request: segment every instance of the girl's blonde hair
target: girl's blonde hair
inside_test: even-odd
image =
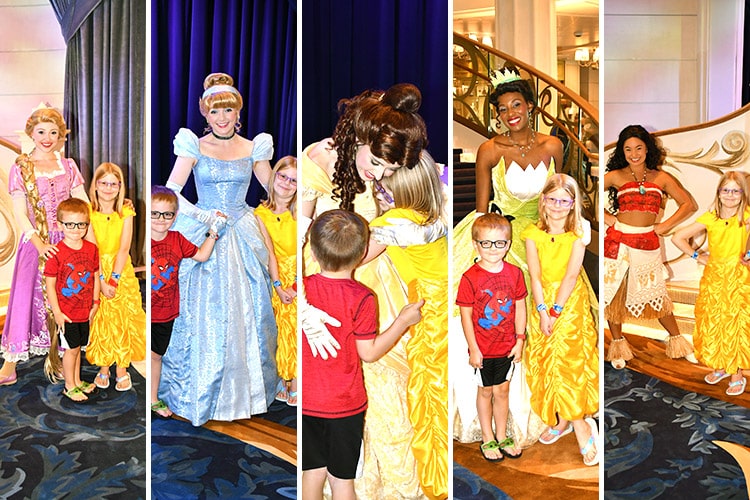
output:
[[[101,205],[98,199],[97,182],[103,177],[109,174],[114,175],[118,180],[120,185],[115,205],[115,210],[121,217],[124,198],[125,187],[124,176],[120,167],[113,163],[106,162],[99,165],[95,171],[90,185],[89,194],[93,211],[100,211]]]
[[[538,206],[540,217],[538,227],[547,232],[550,228],[547,218],[546,207],[544,200],[547,194],[559,189],[562,189],[575,201],[567,217],[564,228],[566,232],[571,231],[579,236],[583,235],[583,227],[582,223],[583,219],[581,208],[581,198],[578,186],[575,180],[570,175],[557,173],[551,176],[546,182],[539,197]]]
[[[261,203],[272,211],[273,211],[277,208],[276,195],[273,187],[277,173],[292,168],[297,169],[297,159],[293,156],[289,155],[279,159],[273,168],[269,180],[267,188],[266,186],[268,198]],[[288,208],[295,220],[296,218],[296,201],[297,193],[296,190],[289,204]]]
[[[750,184],[748,181],[748,174],[741,171],[729,171],[724,173],[720,179],[715,192],[715,196],[712,207],[715,213],[717,219],[720,218],[721,210],[723,206],[718,192],[729,182],[734,181],[742,191],[740,204],[738,208],[737,215],[740,225],[745,224],[744,214],[750,199],[750,193],[748,193],[748,188]]]
[[[233,87],[234,81],[230,75],[223,73],[211,73],[204,80],[204,91],[207,91],[211,88],[219,85],[223,86],[232,87],[213,92],[205,93],[200,99],[199,104],[200,112],[205,117],[211,109],[224,108],[230,108],[235,109],[239,112],[243,106],[243,102],[242,97],[237,89]]]
[[[429,224],[438,220],[443,214],[444,201],[442,186],[435,161],[426,150],[422,150],[419,161],[413,168],[402,167],[396,170],[393,175],[384,178],[380,181],[381,185],[393,193],[395,208],[406,208],[414,210],[425,217],[424,224]]]

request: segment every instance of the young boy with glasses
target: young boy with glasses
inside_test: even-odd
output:
[[[496,462],[508,458],[519,458],[522,452],[511,437],[506,438],[506,428],[509,409],[509,376],[512,372],[512,363],[522,361],[525,337],[526,319],[525,298],[528,294],[521,269],[504,261],[511,245],[512,231],[510,222],[504,216],[494,213],[479,216],[473,223],[472,234],[473,245],[479,256],[478,261],[463,274],[459,285],[456,302],[460,309],[462,325],[469,349],[469,363],[480,375],[476,404],[482,436],[480,451],[486,460]],[[495,432],[501,434],[499,443]]]
[[[178,200],[176,194],[170,189],[163,186],[153,186],[151,197],[151,373],[151,408],[154,413],[163,418],[168,418],[173,414],[166,404],[157,397],[161,374],[162,357],[169,346],[174,320],[179,314],[179,291],[178,274],[180,261],[185,258],[191,258],[199,262],[206,262],[211,255],[219,233],[212,227],[206,234],[206,240],[199,248],[178,232],[169,230],[174,223],[178,208]]]
[[[99,273],[99,254],[96,245],[83,239],[87,233],[90,220],[88,203],[78,198],[70,198],[61,202],[57,208],[58,223],[62,227],[63,239],[57,245],[57,251],[47,259],[44,270],[48,301],[57,327],[57,333],[50,329],[51,345],[45,365],[45,371],[51,380],[56,380],[62,370],[65,386],[62,394],[74,402],[81,403],[88,400],[88,395],[96,388],[93,384],[81,381],[81,346],[87,346],[89,338],[89,323],[98,310],[100,287],[97,277]],[[58,344],[65,348],[61,364],[58,350]]]

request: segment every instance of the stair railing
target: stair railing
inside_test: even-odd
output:
[[[514,67],[522,77],[530,82],[537,95],[537,106],[533,118],[535,129],[556,135],[565,145],[563,165],[557,169],[575,178],[582,192],[584,214],[594,227],[598,227],[598,180],[596,176],[599,158],[598,151],[598,111],[589,102],[548,75],[509,55],[454,32],[453,39],[453,117],[455,121],[488,138],[505,131],[497,128],[488,97],[493,90],[490,81],[490,71],[506,67]]]

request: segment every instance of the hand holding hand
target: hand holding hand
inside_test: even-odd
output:
[[[441,219],[429,225],[420,225],[410,220],[393,218],[395,219],[387,219],[389,226],[380,226],[372,228],[372,236],[375,241],[383,245],[404,247],[416,245],[422,245],[433,242],[447,234],[447,226]]]

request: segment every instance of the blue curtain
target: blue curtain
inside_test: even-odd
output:
[[[436,161],[446,163],[448,158],[448,31],[448,6],[446,0],[305,0],[302,5],[302,57],[303,77],[302,92],[303,104],[302,129],[303,147],[331,135],[338,119],[337,100],[356,95],[367,89],[385,89],[396,83],[407,82],[415,84],[422,91],[423,101],[420,113],[426,121],[429,137],[429,149]]]
[[[250,138],[261,132],[268,132],[273,136],[275,148],[274,161],[282,156],[296,153],[296,6],[294,0],[152,0],[152,74],[151,81],[152,103],[152,184],[165,184],[174,162],[172,141],[179,128],[187,127],[201,137],[207,123],[200,113],[198,105],[205,77],[212,72],[223,72],[232,76],[245,102],[240,117],[243,135]],[[247,201],[254,207],[264,191],[254,178]],[[194,184],[190,181],[183,192],[189,199],[195,200]]]

